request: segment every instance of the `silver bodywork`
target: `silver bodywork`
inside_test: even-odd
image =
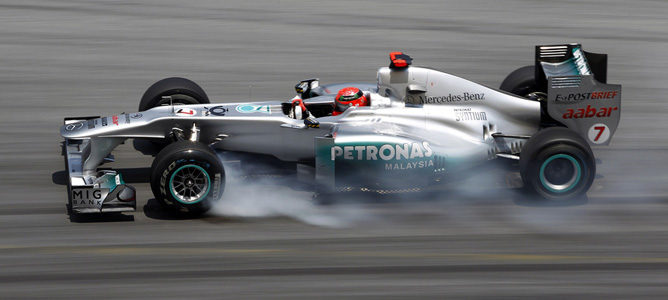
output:
[[[129,138],[167,138],[177,131],[220,150],[270,155],[282,160],[314,168],[315,179],[322,185],[332,187],[346,183],[339,181],[344,166],[348,173],[357,166],[365,170],[367,178],[420,177],[420,181],[427,181],[436,176],[443,176],[500,157],[517,159],[524,141],[540,129],[541,117],[541,106],[539,102],[518,97],[456,76],[422,67],[395,69],[385,67],[378,70],[377,83],[373,85],[355,84],[370,91],[371,107],[352,107],[339,116],[327,116],[319,118],[320,128],[308,128],[302,121],[288,117],[283,109],[283,101],[167,106],[158,107],[138,113],[124,114],[81,121],[64,125],[60,131],[67,144],[67,159],[72,187],[90,187],[101,177],[98,167],[118,144]],[[336,90],[332,88],[330,93],[306,100],[305,104],[333,101]],[[578,131],[579,122],[575,121],[568,126]],[[74,141],[81,141],[76,150],[70,146]],[[83,205],[80,209],[96,208]],[[563,108],[554,114],[562,114]]]

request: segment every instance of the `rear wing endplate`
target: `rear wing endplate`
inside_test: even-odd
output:
[[[608,145],[617,128],[620,119],[621,105],[621,85],[607,84],[607,54],[592,53],[583,50],[580,44],[545,45],[536,46],[535,59],[535,79],[538,87],[544,87],[547,94],[547,113],[553,119],[578,133],[592,145]]]
[[[601,83],[597,81],[593,75],[575,75],[569,76],[549,77],[548,82],[548,90],[547,111],[549,115],[560,123],[577,132],[592,145],[608,145],[617,128],[620,119],[621,107],[621,85]]]

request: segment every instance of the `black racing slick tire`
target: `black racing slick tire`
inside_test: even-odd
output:
[[[194,82],[184,78],[172,77],[163,79],[155,83],[148,88],[142,97],[139,106],[139,111],[144,111],[158,106],[169,105],[171,102],[162,98],[166,96],[170,96],[173,104],[206,104],[210,103],[208,97],[202,88]]]
[[[512,72],[505,78],[500,87],[500,91],[501,90],[517,95],[522,97],[531,98],[531,93],[539,92],[539,88],[536,83],[535,76],[535,66],[526,66],[518,69]]]
[[[156,200],[165,208],[176,214],[186,217],[192,217],[200,215],[209,210],[216,202],[220,200],[224,190],[225,182],[225,174],[223,166],[215,152],[204,144],[188,141],[178,141],[167,146],[158,153],[151,167],[151,187]]]
[[[571,200],[584,197],[586,193],[592,185],[596,172],[595,158],[591,149],[586,141],[574,132],[564,127],[551,127],[540,131],[530,138],[523,147],[520,156],[520,173],[526,189],[537,194],[546,200]]]

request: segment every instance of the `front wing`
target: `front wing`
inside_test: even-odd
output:
[[[73,213],[99,213],[136,211],[136,193],[134,187],[128,185],[123,181],[122,176],[115,171],[109,170],[96,171],[92,174],[83,170],[84,163],[91,153],[91,143],[90,139],[66,139],[63,143],[63,153],[65,160],[66,171],[68,176],[68,187],[67,185],[69,210]],[[65,125],[77,126],[87,119],[69,118],[65,120]]]

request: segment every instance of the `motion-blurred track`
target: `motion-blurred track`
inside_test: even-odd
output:
[[[9,1],[0,2],[0,138],[0,298],[250,298],[264,297],[292,299],[367,297],[371,298],[448,297],[513,298],[664,298],[668,293],[668,176],[665,172],[668,144],[667,92],[668,4],[660,1],[454,1],[156,1]],[[133,151],[131,143],[119,147],[112,167],[122,169],[138,189],[139,211],[113,219],[90,219],[72,224],[65,213],[65,190],[58,129],[63,117],[135,111],[144,88],[166,76],[183,76],[200,83],[215,102],[290,98],[293,84],[304,78],[319,77],[322,82],[375,81],[375,69],[386,64],[389,50],[402,50],[415,58],[415,64],[440,69],[495,87],[513,69],[532,63],[534,44],[580,42],[589,51],[609,53],[608,82],[623,84],[622,122],[611,146],[594,150],[601,163],[588,201],[564,206],[517,201],[514,193],[489,187],[472,192],[379,197],[374,201],[350,201],[330,206],[312,206],[309,192],[282,187],[230,187],[232,198],[216,215],[194,220],[171,220],[156,211],[145,176],[152,158]],[[287,194],[278,198],[271,188]]]

